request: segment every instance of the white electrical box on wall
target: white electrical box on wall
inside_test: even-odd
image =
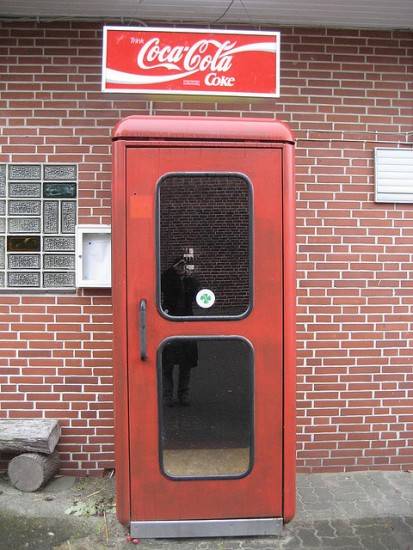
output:
[[[111,287],[111,225],[99,225],[85,224],[76,226],[76,287],[81,288],[100,288]]]
[[[387,148],[375,148],[375,202],[382,203],[413,203],[413,149]]]

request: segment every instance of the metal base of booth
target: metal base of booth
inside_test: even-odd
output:
[[[132,521],[130,524],[130,532],[132,537],[137,538],[186,538],[209,537],[264,536],[269,536],[280,535],[282,530],[283,522],[282,518],[261,518],[257,519],[239,519],[217,520],[195,520],[173,521]]]

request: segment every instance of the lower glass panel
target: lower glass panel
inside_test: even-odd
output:
[[[242,477],[252,469],[253,443],[253,351],[250,343],[241,338],[231,337],[201,338],[180,337],[169,339],[162,344],[158,356],[158,377],[160,421],[160,458],[162,471],[169,477],[180,478]]]

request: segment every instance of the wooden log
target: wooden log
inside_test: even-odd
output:
[[[11,484],[20,491],[28,492],[32,492],[37,490],[47,483],[47,481],[59,470],[59,457],[57,452],[50,455],[44,455],[36,453],[24,453],[15,457],[9,462],[8,469],[8,474]]]
[[[5,452],[13,452],[32,451],[47,454],[51,454],[54,450],[60,437],[60,426],[57,420],[41,419],[4,419],[0,421],[0,451]]]

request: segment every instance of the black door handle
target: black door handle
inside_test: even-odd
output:
[[[147,360],[147,351],[146,328],[146,319],[147,303],[145,299],[141,299],[139,305],[139,327],[140,349],[140,358],[143,362]]]

